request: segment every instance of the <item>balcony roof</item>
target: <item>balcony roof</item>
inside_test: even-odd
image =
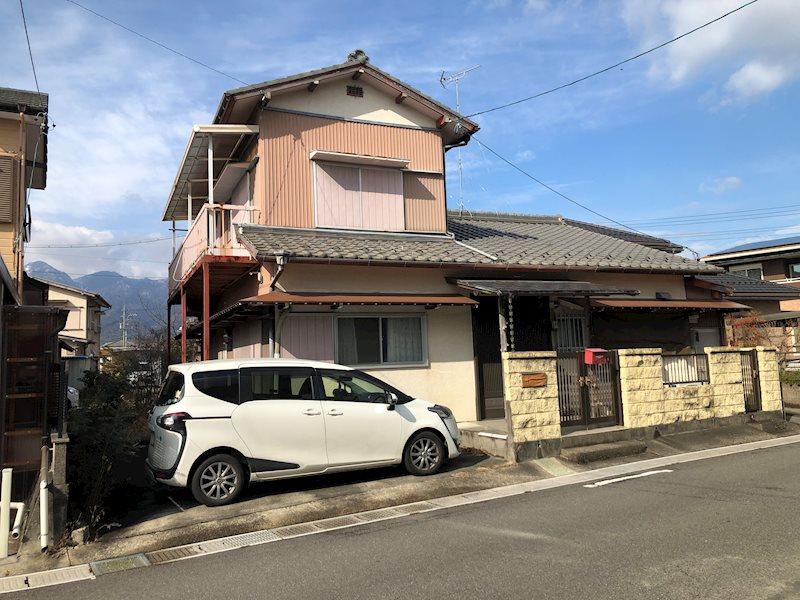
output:
[[[236,157],[259,132],[258,125],[195,125],[190,136],[169,195],[162,217],[163,221],[194,219],[201,206],[208,198],[208,144],[213,138],[214,180],[218,179],[229,163],[236,162]],[[193,202],[193,215],[188,215],[188,194],[192,192]]]

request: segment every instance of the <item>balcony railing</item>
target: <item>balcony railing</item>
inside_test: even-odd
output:
[[[200,260],[206,254],[222,256],[249,256],[248,252],[237,240],[235,226],[252,222],[253,207],[245,205],[218,205],[204,204],[196,218],[191,224],[181,246],[176,253],[169,267],[169,290],[174,290],[182,280]]]

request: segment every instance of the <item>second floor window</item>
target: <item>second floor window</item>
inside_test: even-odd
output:
[[[760,264],[755,264],[751,265],[735,265],[730,267],[729,271],[734,274],[752,279],[760,280],[763,279],[763,271]]]
[[[372,168],[324,163],[316,163],[314,167],[315,177],[315,191],[316,225],[320,227],[346,229],[360,229],[380,231],[404,231],[405,225],[402,171],[396,169]]]
[[[800,278],[800,262],[795,262],[787,264],[787,273],[788,271],[787,278]]]

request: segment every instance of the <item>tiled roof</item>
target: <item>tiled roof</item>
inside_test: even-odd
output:
[[[256,258],[262,259],[281,254],[299,258],[375,261],[470,264],[477,263],[492,263],[491,259],[459,244],[452,237],[442,235],[386,234],[277,228],[252,225],[244,225],[239,236],[244,243],[256,251]]]
[[[720,270],[708,265],[585,228],[558,217],[509,215],[492,213],[474,213],[470,215],[455,216],[449,215],[448,228],[458,240],[496,257],[498,263],[523,266],[581,268],[605,270],[627,270],[690,273],[716,273]]]
[[[7,110],[17,112],[19,106],[24,106],[26,114],[33,114],[46,111],[48,107],[48,94],[39,92],[0,87],[0,110]]]
[[[785,299],[800,298],[800,289],[786,284],[779,284],[764,280],[754,279],[725,272],[715,275],[705,275],[697,277],[697,279],[725,287],[730,290],[727,296],[737,299]]]
[[[283,253],[291,257],[311,259],[351,260],[374,262],[432,263],[529,267],[533,270],[560,269],[661,272],[695,274],[720,272],[718,268],[570,224],[559,217],[488,214],[448,216],[449,235],[387,234],[278,228],[246,224],[241,228],[239,237],[260,260]]]

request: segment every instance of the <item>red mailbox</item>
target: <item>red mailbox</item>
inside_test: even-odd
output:
[[[586,348],[584,351],[584,363],[588,365],[602,365],[608,363],[608,351],[601,348]]]

